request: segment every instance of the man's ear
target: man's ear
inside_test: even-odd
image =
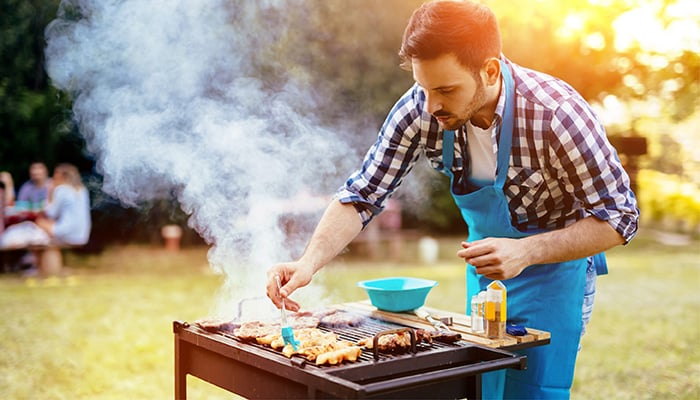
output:
[[[481,72],[486,85],[494,85],[499,82],[499,78],[501,74],[501,68],[500,59],[493,57],[491,57],[484,62]]]

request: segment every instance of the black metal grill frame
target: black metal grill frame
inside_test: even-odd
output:
[[[357,362],[331,366],[319,366],[296,357],[288,358],[278,351],[253,343],[245,343],[231,336],[207,332],[184,322],[174,321],[173,328],[175,335],[175,399],[186,399],[186,375],[190,374],[220,387],[248,398],[480,398],[480,373],[507,368],[525,369],[526,357],[465,342],[450,344],[438,343],[416,345],[416,353],[382,354],[376,362],[371,353],[365,350]],[[372,319],[358,327],[336,328],[320,327],[340,334],[340,338],[352,341],[374,335],[383,330],[396,328],[403,325]]]

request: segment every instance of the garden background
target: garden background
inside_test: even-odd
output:
[[[61,161],[77,164],[91,193],[94,228],[88,247],[66,254],[66,274],[50,279],[26,279],[12,273],[1,276],[0,308],[7,319],[1,324],[0,391],[10,398],[170,398],[172,363],[170,321],[219,313],[234,298],[261,292],[259,275],[270,263],[298,254],[319,215],[318,200],[332,192],[361,159],[394,102],[412,83],[410,72],[399,70],[397,52],[405,22],[420,1],[243,1],[199,0],[95,2],[76,0],[0,0],[0,169],[12,172],[17,186],[28,178],[28,163],[39,159],[52,167]],[[640,234],[630,245],[610,251],[611,275],[601,279],[596,310],[577,371],[574,395],[579,398],[698,398],[699,365],[698,342],[700,201],[700,6],[693,0],[539,0],[527,2],[488,0],[500,20],[505,55],[515,62],[566,79],[591,103],[602,118],[612,143],[643,137],[645,153],[631,158],[618,148],[636,181],[642,216]],[[453,259],[454,243],[466,230],[441,181],[422,163],[400,193],[404,228],[414,234],[439,237],[442,255],[435,266],[420,263],[410,240],[401,259],[369,263],[350,249],[306,296],[332,292],[340,302],[364,296],[350,282],[387,274],[430,275],[441,281],[429,303],[462,312],[450,299],[463,297],[460,267]],[[183,227],[182,251],[174,254],[162,250],[161,228],[169,223]],[[195,382],[194,390],[204,398],[227,397]]]

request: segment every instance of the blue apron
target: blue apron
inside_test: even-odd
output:
[[[587,258],[559,263],[529,266],[517,277],[502,281],[506,285],[508,306],[507,314],[508,322],[551,332],[551,344],[523,350],[517,352],[527,356],[527,370],[512,370],[491,372],[483,375],[482,390],[484,399],[497,398],[537,399],[554,398],[568,398],[573,378],[575,361],[582,329],[582,308],[586,277]],[[469,233],[468,242],[490,237],[522,238],[537,232],[523,232],[513,227],[506,197],[503,191],[508,169],[511,151],[514,113],[514,86],[512,76],[507,66],[501,61],[502,76],[505,82],[506,106],[498,143],[496,178],[494,182],[467,194],[455,194],[453,189],[454,177],[451,171],[454,152],[454,131],[443,131],[443,153],[444,173],[450,177],[451,193],[468,227]],[[467,300],[486,288],[492,280],[476,273],[475,268],[467,263]]]

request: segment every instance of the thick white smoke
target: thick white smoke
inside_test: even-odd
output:
[[[274,46],[290,27],[284,16],[284,3],[273,1],[184,0],[74,0],[62,2],[57,19],[47,27],[47,71],[54,85],[74,95],[74,116],[92,154],[96,157],[98,170],[104,177],[104,191],[130,206],[173,192],[190,217],[189,224],[212,246],[208,259],[214,268],[227,274],[226,293],[232,300],[264,295],[265,271],[272,263],[292,257],[304,240],[290,240],[280,225],[280,218],[300,204],[308,207],[309,201],[291,202],[287,200],[311,193],[330,194],[359,160],[350,153],[341,136],[319,125],[312,116],[316,107],[303,87],[303,74],[276,58]],[[274,72],[270,79],[262,79],[261,67]],[[295,70],[295,77],[282,75],[287,70]],[[310,232],[301,228],[302,237]]]

